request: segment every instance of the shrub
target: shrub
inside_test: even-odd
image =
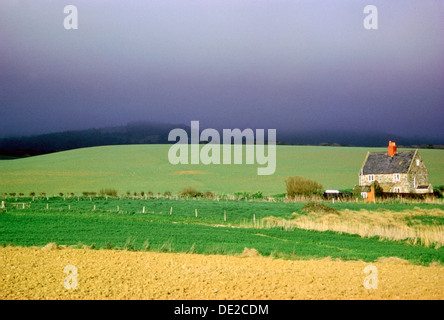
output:
[[[291,177],[286,180],[286,186],[287,194],[289,198],[293,198],[296,196],[310,196],[321,193],[323,189],[322,185],[314,181],[297,176]]]
[[[250,192],[243,191],[241,192],[235,192],[235,196],[239,199],[238,200],[246,199],[244,200],[253,199],[261,199],[263,198],[263,194],[262,191],[258,191],[254,193]]]
[[[86,191],[82,192],[83,196],[86,196],[84,197],[89,196],[95,196],[98,194],[95,192],[84,192]]]
[[[172,195],[173,194],[169,191],[165,191],[163,195],[164,197],[168,197]]]
[[[301,212],[308,214],[309,213],[322,214],[320,215],[327,214],[339,214],[339,212],[335,209],[325,205],[321,203],[313,202],[308,202],[301,210]]]
[[[107,195],[105,196],[117,197],[117,195],[118,193],[116,189],[110,189],[106,188],[108,189],[102,189],[99,191],[99,195],[103,196]]]
[[[444,190],[443,186],[437,186],[433,188],[433,193],[436,198],[443,198],[443,196],[442,191]]]
[[[180,193],[181,196],[188,197],[202,197],[203,195],[203,193],[198,191],[195,189],[191,187],[186,187],[188,188],[183,189]]]
[[[240,191],[242,192],[235,192],[235,194],[234,194],[238,200],[247,199],[248,199],[249,195],[249,193],[245,191]]]
[[[263,198],[263,194],[262,191],[257,191],[257,192],[251,195],[253,199],[261,199]]]
[[[375,197],[380,198],[383,196],[383,190],[381,186],[379,185],[378,181],[374,181],[372,184],[373,187],[375,192]]]
[[[353,197],[355,198],[359,198],[361,197],[362,187],[358,185],[355,185],[355,186],[353,190]]]

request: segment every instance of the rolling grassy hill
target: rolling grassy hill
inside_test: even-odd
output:
[[[358,181],[358,173],[367,151],[382,151],[386,148],[330,147],[304,146],[277,146],[277,162],[275,175],[265,176],[257,176],[258,164],[248,165],[244,164],[236,165],[171,165],[168,160],[168,151],[171,145],[122,145],[85,148],[21,159],[0,161],[0,193],[12,192],[28,194],[31,192],[53,194],[72,192],[78,194],[85,192],[98,191],[103,188],[115,188],[120,195],[129,192],[162,192],[169,191],[175,193],[186,187],[193,187],[201,191],[210,191],[220,193],[232,193],[242,191],[262,191],[266,196],[285,192],[285,179],[291,176],[299,175],[319,182],[327,189],[351,189]],[[429,171],[429,182],[434,185],[444,184],[444,150],[419,149]]]

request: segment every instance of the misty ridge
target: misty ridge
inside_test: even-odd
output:
[[[171,130],[178,128],[184,129],[190,137],[191,130],[190,125],[164,123],[152,121],[134,121],[122,126],[95,128],[25,136],[8,137],[0,139],[0,155],[2,159],[33,156],[74,149],[99,146],[139,144],[173,144],[177,141],[168,141],[168,135]],[[325,131],[295,131],[281,130],[277,129],[277,145],[307,145],[330,146],[386,147],[388,140],[396,141],[400,147],[444,149],[444,142],[440,139],[433,139],[421,137],[406,137],[378,132],[353,132],[329,130]],[[222,128],[214,128],[221,134]],[[254,129],[268,129],[266,128],[250,128]],[[247,128],[238,128],[242,131]]]

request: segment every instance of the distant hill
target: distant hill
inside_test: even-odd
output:
[[[318,132],[281,132],[278,136],[279,140],[289,144],[299,145],[342,146],[373,147],[386,147],[389,140],[396,142],[398,146],[416,148],[443,149],[444,138],[409,137],[405,137],[382,132],[366,132],[330,131],[320,131]]]
[[[149,144],[167,144],[169,131],[175,128],[181,128],[189,132],[189,127],[178,124],[169,124],[147,121],[140,121],[138,122],[131,122],[124,126],[111,127],[63,132],[29,136],[5,138],[0,140],[0,156],[19,157],[33,156],[38,155],[80,148],[99,146],[112,145]]]
[[[0,139],[0,159],[9,159],[13,157],[26,157],[80,148],[110,145],[153,144],[168,144],[168,133],[175,128],[181,128],[190,133],[190,127],[182,124],[169,124],[150,121],[129,122],[123,126],[61,132],[19,137],[12,137]],[[387,146],[389,140],[395,141],[400,146],[418,148],[443,148],[444,141],[437,139],[430,139],[418,137],[409,138],[374,132],[369,133],[361,132],[360,133],[340,131],[300,132],[291,132],[277,129],[277,144],[336,146],[381,147]]]

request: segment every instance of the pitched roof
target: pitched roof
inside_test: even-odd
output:
[[[412,161],[414,157],[416,151],[401,151],[397,153],[392,157],[389,157],[386,152],[379,152],[369,153],[365,163],[364,164],[362,169],[364,175],[369,174],[384,174],[403,173],[407,172]]]

